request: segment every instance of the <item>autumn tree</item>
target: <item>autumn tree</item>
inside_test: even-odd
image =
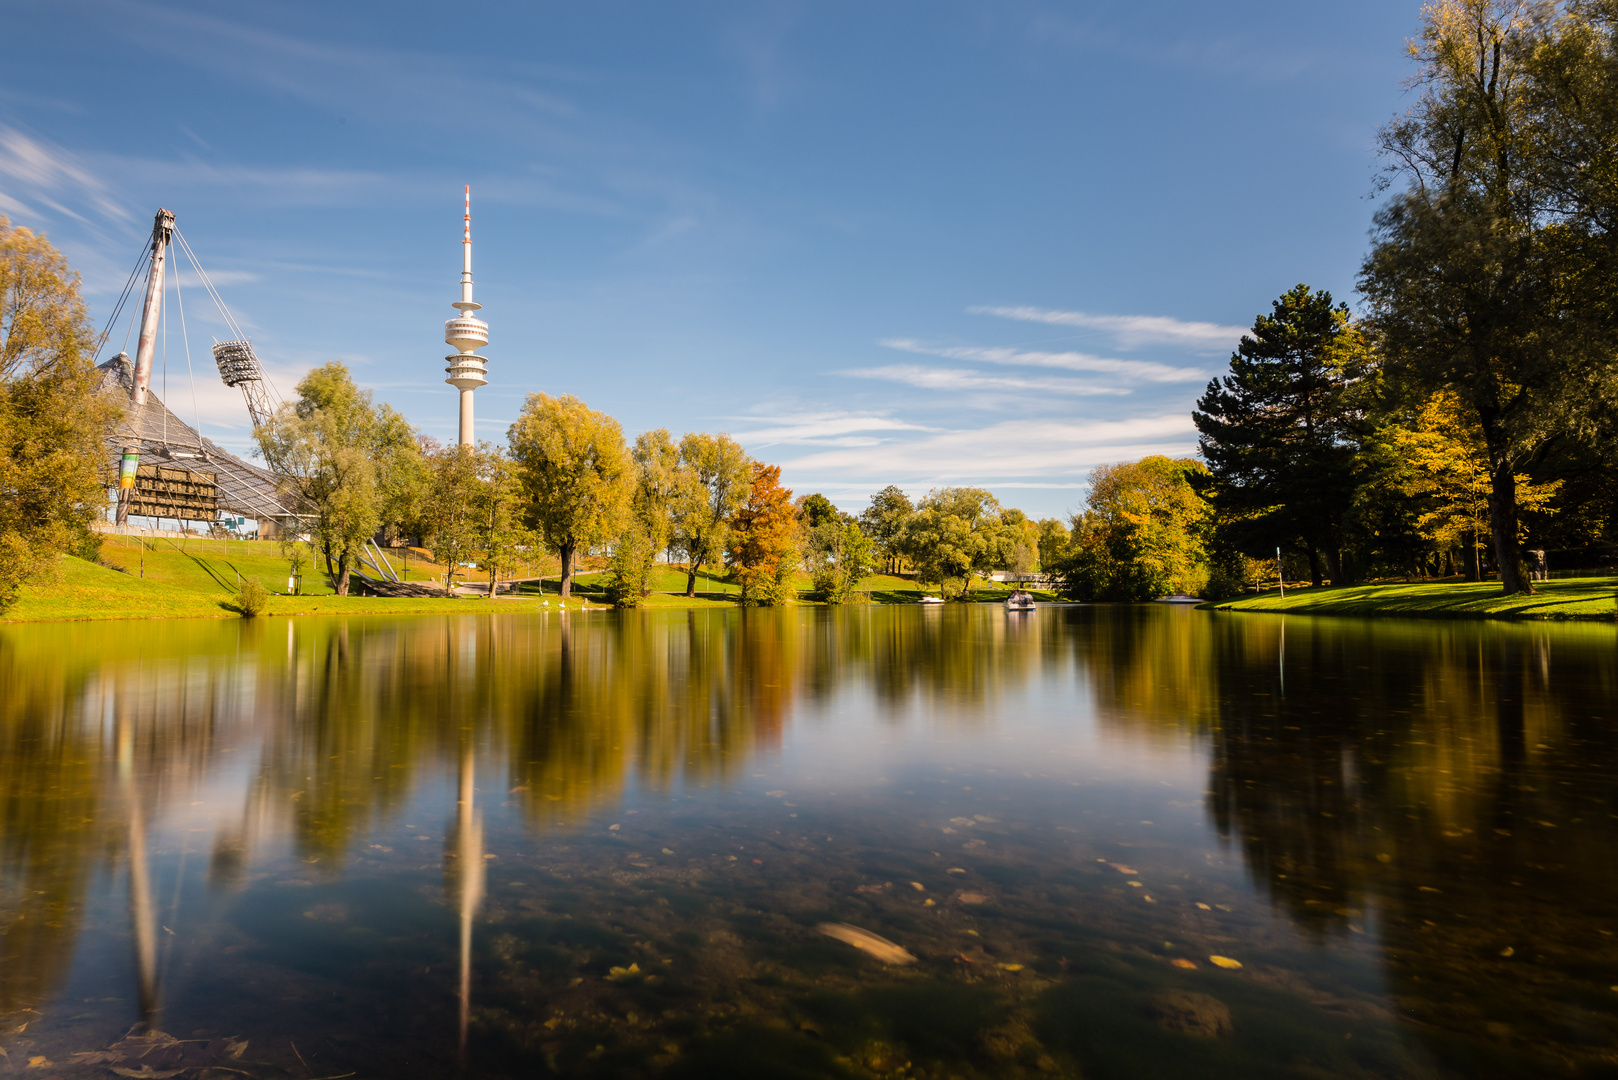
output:
[[[108,455],[105,441],[118,411],[111,401],[95,393],[96,378],[91,361],[91,333],[77,275],[47,239],[0,216],[0,614],[10,607],[27,581],[54,576],[60,554],[73,549],[92,556],[96,543],[88,527],[105,509],[106,495],[101,473]]]
[[[1519,538],[1521,495],[1517,478],[1559,439],[1573,432],[1571,416],[1614,386],[1612,262],[1599,205],[1612,205],[1611,193],[1587,199],[1613,171],[1618,125],[1600,112],[1615,102],[1610,86],[1587,82],[1583,105],[1560,93],[1542,61],[1559,56],[1576,62],[1563,72],[1578,81],[1578,51],[1588,46],[1586,71],[1612,71],[1598,26],[1570,16],[1612,11],[1609,4],[1557,5],[1543,0],[1442,0],[1425,8],[1422,34],[1413,47],[1417,104],[1382,130],[1379,142],[1393,176],[1407,182],[1376,215],[1373,247],[1360,277],[1390,374],[1427,393],[1451,392],[1476,423],[1488,458],[1490,537],[1505,593],[1533,592]]]
[[[508,430],[511,457],[516,461],[526,502],[527,520],[561,558],[561,597],[570,598],[574,557],[621,534],[628,513],[633,483],[633,469],[619,422],[568,394],[558,397],[530,393],[518,419]]]
[[[1208,473],[1206,465],[1194,459],[1172,459],[1155,454],[1139,461],[1100,467],[1092,471],[1086,509],[1074,516],[1070,551],[1063,568],[1067,593],[1081,600],[1147,600],[1170,594],[1199,594],[1208,579],[1207,537],[1212,510],[1194,488],[1190,478]]]
[[[903,547],[906,526],[916,510],[910,500],[900,488],[890,485],[871,497],[871,503],[859,516],[861,526],[874,543],[877,556],[882,560],[890,572],[897,571],[904,554]]]
[[[798,554],[795,547],[796,516],[792,504],[792,491],[780,485],[780,467],[754,463],[745,501],[735,514],[730,526],[728,556],[732,571],[740,587],[742,604],[780,605],[793,598],[792,575],[798,566]]]
[[[333,362],[309,372],[297,385],[295,400],[285,403],[266,425],[255,431],[265,460],[273,463],[280,481],[303,503],[313,544],[325,560],[338,596],[348,596],[351,574],[363,554],[364,546],[389,519],[404,514],[401,504],[409,496],[398,480],[417,472],[420,453],[415,433],[403,416],[386,404],[376,405],[371,392],[357,387],[344,363]]]
[[[474,545],[489,581],[487,599],[494,599],[502,570],[509,579],[514,568],[532,548],[537,539],[526,523],[524,491],[518,467],[504,447],[484,442],[479,444],[476,456],[477,485],[473,508],[473,529]]]
[[[1486,444],[1479,426],[1453,392],[1439,391],[1425,402],[1411,427],[1391,429],[1388,437],[1409,464],[1402,493],[1420,499],[1425,506],[1416,523],[1441,552],[1461,548],[1468,580],[1482,580],[1477,548],[1480,538],[1491,535],[1490,502],[1492,475]],[[1514,478],[1518,508],[1524,511],[1547,512],[1561,482],[1537,483],[1521,473]]]
[[[690,433],[680,441],[680,461],[696,478],[688,496],[677,500],[674,515],[675,545],[683,551],[689,562],[686,596],[695,596],[698,568],[705,563],[716,561],[727,550],[729,523],[749,496],[750,486],[755,478],[752,461],[741,446],[726,434]]]
[[[1039,526],[1020,509],[1008,508],[1001,511],[1001,527],[997,541],[997,554],[1000,567],[1019,575],[1032,573],[1038,565],[1040,533]]]

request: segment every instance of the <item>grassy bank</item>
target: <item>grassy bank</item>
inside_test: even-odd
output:
[[[16,604],[0,622],[170,618],[238,618],[234,600],[240,580],[252,577],[273,592],[286,589],[288,565],[276,544],[267,542],[203,540],[138,542],[122,537],[103,546],[101,565],[69,556],[62,558],[58,580],[27,586]],[[335,596],[325,577],[306,564],[299,596],[272,595],[266,615],[467,613],[474,612],[537,612],[562,608],[557,579],[523,582],[515,593],[490,600],[485,597],[402,598]],[[683,596],[687,579],[684,570],[672,569],[659,572],[646,607],[675,608],[734,606],[739,598],[738,586],[708,569],[699,573],[696,597]],[[869,600],[878,603],[915,603],[925,592],[913,581],[877,574],[861,584]],[[606,604],[606,575],[600,571],[577,574],[567,609],[599,608]],[[441,580],[443,568],[428,563],[419,548],[410,555],[409,580],[420,583]],[[982,601],[1004,598],[1005,590],[978,590],[973,597]],[[402,557],[393,553],[394,568],[402,570]],[[807,592],[810,583],[806,577],[797,584]]]
[[[1497,583],[1438,583],[1306,588],[1288,588],[1284,597],[1275,591],[1202,605],[1213,610],[1356,616],[1387,616],[1445,618],[1614,620],[1618,577],[1566,579],[1537,583],[1535,596],[1503,596]]]

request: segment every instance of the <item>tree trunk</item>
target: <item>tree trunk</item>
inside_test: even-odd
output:
[[[1333,586],[1341,586],[1346,584],[1342,567],[1341,552],[1335,548],[1328,548],[1325,553],[1328,573]]]
[[[1489,502],[1493,545],[1496,563],[1499,569],[1502,591],[1506,594],[1532,595],[1534,591],[1525,559],[1518,541],[1519,514],[1514,471],[1509,463],[1492,466]]]
[[[1475,534],[1471,532],[1461,533],[1463,545],[1463,577],[1466,582],[1476,582],[1481,581],[1481,568],[1479,564],[1477,540]]]
[[[338,560],[336,586],[336,595],[347,598],[350,582],[350,562],[348,553],[343,553]]]
[[[571,594],[572,563],[576,545],[570,543],[562,545],[559,549],[561,573],[560,580],[560,597],[564,600],[570,598]]]
[[[1323,583],[1323,575],[1320,554],[1317,548],[1311,544],[1307,549],[1312,585],[1319,588]]]
[[[689,598],[695,597],[695,590],[698,568],[698,564],[693,558],[688,574],[688,581],[685,595]]]
[[[487,598],[491,600],[495,597],[495,593],[497,584],[497,570],[495,566],[491,564],[489,568],[489,592]]]

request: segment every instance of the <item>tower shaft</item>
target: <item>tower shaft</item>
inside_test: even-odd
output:
[[[173,213],[161,208],[155,215],[151,243],[151,254],[131,390],[131,401],[138,406],[144,405],[149,387],[164,290],[164,277],[167,249],[173,232],[175,219]]]
[[[461,276],[461,300],[451,305],[460,313],[445,323],[445,343],[460,351],[446,358],[448,378],[444,381],[460,390],[459,444],[471,447],[476,442],[473,426],[473,392],[487,382],[486,360],[475,351],[488,343],[488,325],[471,314],[482,307],[473,300],[469,196],[469,185],[465,194],[463,245],[463,268]]]

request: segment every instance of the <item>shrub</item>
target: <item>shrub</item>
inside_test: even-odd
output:
[[[244,617],[253,618],[265,612],[269,603],[269,592],[258,580],[251,578],[242,578],[235,600],[235,606]]]

